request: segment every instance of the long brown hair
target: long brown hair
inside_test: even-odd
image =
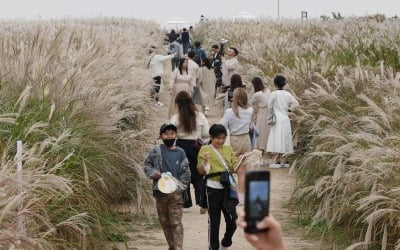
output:
[[[241,76],[238,74],[234,74],[231,76],[230,83],[230,88],[232,89],[236,89],[238,87],[243,87],[243,84]]]
[[[261,78],[259,77],[254,77],[251,82],[253,86],[254,90],[254,92],[256,92],[261,91],[265,89],[265,87]]]
[[[187,62],[187,59],[185,58],[181,58],[179,64],[178,68],[180,72],[181,76],[183,74],[182,70],[183,72],[183,65],[186,60]],[[186,71],[187,75],[188,73],[188,66],[185,71]]]
[[[239,112],[238,107],[245,108],[247,108],[248,104],[248,96],[247,91],[243,88],[236,88],[234,91],[233,95],[232,104],[232,109],[236,116],[239,118]]]
[[[192,98],[189,93],[185,91],[180,91],[177,95],[175,99],[175,104],[177,105],[178,111],[179,128],[183,129],[183,131],[189,134],[191,134],[196,128],[196,119],[197,115],[196,112],[197,110],[192,100]]]

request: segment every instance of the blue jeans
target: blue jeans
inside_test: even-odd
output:
[[[186,43],[182,43],[183,49],[183,53],[185,56],[188,52],[188,51],[190,44],[189,42],[184,42]]]

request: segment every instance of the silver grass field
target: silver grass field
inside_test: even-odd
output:
[[[332,249],[400,249],[400,71],[400,22],[396,19],[385,20],[365,17],[323,21],[311,20],[303,22],[293,21],[274,21],[261,19],[252,21],[231,21],[217,20],[204,22],[197,29],[197,38],[203,42],[203,48],[207,48],[224,38],[229,40],[228,45],[236,47],[240,49],[239,60],[243,67],[242,71],[246,82],[250,82],[251,78],[258,75],[264,78],[271,90],[273,77],[277,74],[283,74],[288,80],[287,89],[297,97],[301,105],[292,116],[297,153],[291,157],[294,162],[291,172],[298,178],[296,189],[291,202],[293,211],[298,215],[298,221],[309,226],[310,230],[317,229],[325,240],[332,242]]]
[[[151,143],[149,125],[152,121],[148,93],[143,86],[150,80],[145,69],[148,44],[162,42],[163,33],[155,23],[124,19],[92,19],[94,20],[2,21],[0,28],[0,220],[0,249],[96,249],[96,243],[106,240],[107,230],[113,226],[112,205],[125,201],[134,202],[139,209],[150,202],[147,181],[142,173],[141,162]],[[222,38],[229,39],[228,46],[239,47],[243,75],[246,82],[256,75],[262,76],[271,90],[274,75],[283,74],[288,80],[288,88],[299,100],[301,105],[292,116],[296,148],[291,173],[296,175],[298,181],[290,206],[303,224],[309,225],[310,230],[317,228],[324,240],[331,241],[334,249],[400,249],[400,72],[400,21],[365,18],[325,21],[311,20],[306,22],[261,20],[247,21],[207,21],[196,27],[196,39],[203,41],[203,48],[207,49]],[[24,149],[22,178],[16,171],[16,140],[22,140]]]
[[[112,205],[125,201],[133,201],[138,209],[150,201],[148,189],[142,172],[141,161],[150,144],[149,122],[151,122],[148,93],[143,87],[150,77],[143,70],[149,41],[163,41],[157,24],[138,20],[116,19],[93,19],[26,22],[18,21],[2,21],[0,28],[0,151],[1,158],[0,179],[0,249],[79,249],[96,248],[96,242],[105,241],[108,232],[113,226],[112,220],[113,214]],[[22,176],[18,176],[16,169],[16,140],[23,140],[23,167]]]

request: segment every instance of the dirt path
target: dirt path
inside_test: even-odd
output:
[[[295,181],[293,176],[289,175],[289,169],[270,169],[271,175],[271,213],[281,222],[284,233],[284,239],[289,249],[321,249],[318,242],[307,240],[301,237],[306,231],[293,223],[293,217],[287,207],[287,205],[294,187]],[[184,239],[184,249],[207,249],[208,235],[208,221],[207,214],[200,215],[199,211],[199,207],[196,206],[191,208],[190,213],[183,213]],[[144,224],[142,228],[138,228],[125,233],[132,239],[125,244],[116,246],[114,249],[126,249],[126,245],[130,249],[156,250],[168,248],[161,228],[157,227],[146,228]],[[163,91],[160,100],[166,105],[162,107],[156,107],[154,115],[156,119],[154,126],[155,134],[158,133],[158,126],[166,121],[167,117],[170,98],[169,94]],[[235,233],[231,249],[252,249],[244,238],[243,230],[239,229]],[[208,118],[210,125],[219,121],[222,116],[222,105],[218,104],[212,107]],[[221,216],[221,229],[220,238],[223,233],[225,228],[223,216]]]

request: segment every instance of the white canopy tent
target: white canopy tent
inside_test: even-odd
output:
[[[234,19],[255,19],[256,17],[252,15],[248,12],[242,11],[244,12],[239,12],[239,14],[235,16],[234,15]]]
[[[165,28],[169,30],[171,29],[175,29],[177,32],[180,29],[186,28],[189,29],[190,23],[186,21],[179,17],[175,17],[170,20],[165,22],[164,25]]]

